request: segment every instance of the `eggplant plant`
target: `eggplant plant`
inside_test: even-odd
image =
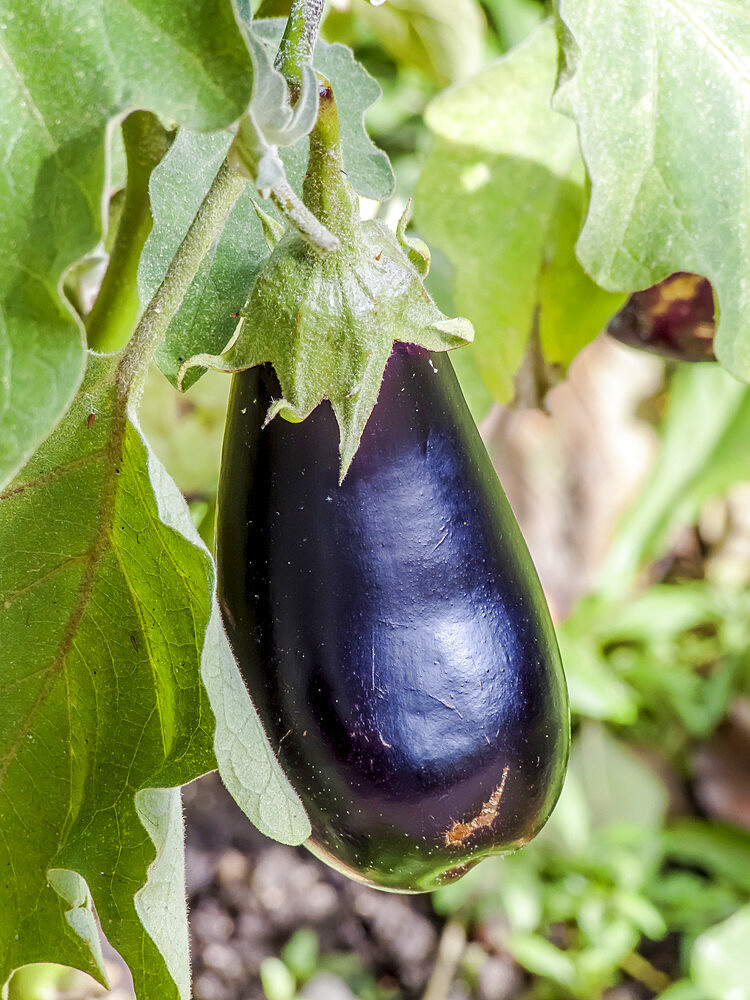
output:
[[[530,557],[451,369],[439,351],[472,334],[465,323],[440,316],[419,279],[429,266],[426,252],[377,222],[362,224],[342,165],[334,94],[321,85],[318,118],[312,131],[302,200],[340,245],[324,257],[296,233],[281,238],[256,279],[232,345],[220,358],[200,355],[183,364],[182,373],[200,363],[238,372],[229,403],[218,500],[217,545],[218,596],[230,644],[279,761],[307,810],[313,833],[305,844],[322,859],[360,880],[382,888],[414,892],[433,889],[460,876],[488,853],[513,851],[538,833],[560,792],[568,753],[568,697],[550,617]],[[332,345],[345,396],[311,408],[289,376],[318,341]],[[273,363],[282,385],[256,367],[268,350],[269,329],[283,352]],[[351,377],[361,357],[364,376]]]
[[[389,159],[372,141],[363,122],[381,88],[339,37],[380,30],[397,7],[332,12],[319,39],[324,0],[292,0],[279,19],[274,4],[232,0],[101,5],[91,0],[3,1],[0,8],[3,251],[0,261],[0,617],[0,985],[31,963],[56,962],[107,981],[101,934],[129,964],[138,1000],[189,996],[181,786],[215,768],[251,823],[281,843],[307,846],[339,869],[386,889],[423,892],[456,878],[486,855],[517,850],[545,824],[562,786],[569,741],[567,696],[554,631],[535,570],[462,395],[477,415],[490,404],[526,399],[518,369],[557,378],[632,292],[679,270],[707,278],[719,305],[712,349],[721,365],[746,378],[747,282],[746,121],[741,112],[748,65],[746,14],[690,3],[646,15],[646,1],[618,7],[565,0],[520,43],[474,72],[465,60],[416,60],[441,88],[424,112],[432,139],[414,188],[416,232],[408,232],[410,189],[397,192]],[[217,562],[193,523],[188,506],[140,426],[139,410],[151,369],[188,391],[209,366],[234,373],[218,501]],[[471,0],[472,17],[450,27],[477,32],[471,52],[483,51],[484,15]],[[402,202],[396,230],[359,209]],[[707,187],[694,164],[711,158],[724,165]],[[423,236],[438,250],[432,276]]]

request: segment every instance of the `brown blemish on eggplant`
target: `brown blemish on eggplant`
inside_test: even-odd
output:
[[[492,825],[497,816],[509,769],[507,764],[503,770],[500,783],[493,792],[488,801],[484,803],[478,815],[467,822],[456,822],[445,832],[445,842],[446,846],[458,845],[464,843],[476,830]]]

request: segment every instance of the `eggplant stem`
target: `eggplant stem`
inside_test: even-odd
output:
[[[127,346],[117,374],[118,394],[123,399],[132,398],[136,403],[142,391],[148,369],[153,357],[193,280],[205,255],[221,231],[247,180],[232,170],[225,160],[222,164],[187,232],[170,263],[164,278],[145,309]]]
[[[291,9],[279,47],[274,65],[284,76],[289,84],[293,104],[302,84],[302,69],[304,65],[311,64],[324,8],[324,0],[292,0]]]

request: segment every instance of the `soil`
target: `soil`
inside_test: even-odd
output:
[[[303,848],[290,848],[271,842],[254,829],[213,774],[183,789],[187,826],[186,860],[195,1000],[264,1000],[260,977],[260,966],[265,958],[277,957],[297,929],[313,928],[319,938],[321,954],[354,953],[384,993],[392,992],[406,1000],[421,996],[432,971],[440,934],[440,921],[433,915],[428,896],[406,897],[383,893],[356,884],[323,865]],[[318,996],[318,988],[324,985],[327,1000],[351,997],[341,978],[329,976],[305,991],[308,997]]]

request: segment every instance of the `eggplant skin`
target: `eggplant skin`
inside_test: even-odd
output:
[[[298,424],[277,417],[262,429],[267,409],[280,390],[272,369],[267,365],[234,375],[224,439],[218,508],[217,545],[219,599],[231,646],[272,745],[308,813],[313,831],[307,846],[330,865],[360,881],[390,891],[427,892],[457,878],[486,855],[513,851],[531,839],[545,823],[561,791],[569,749],[569,714],[566,687],[554,631],[538,578],[517,524],[472,419],[447,356],[397,344],[389,360],[378,399],[345,480],[338,484],[338,426],[327,402]]]

